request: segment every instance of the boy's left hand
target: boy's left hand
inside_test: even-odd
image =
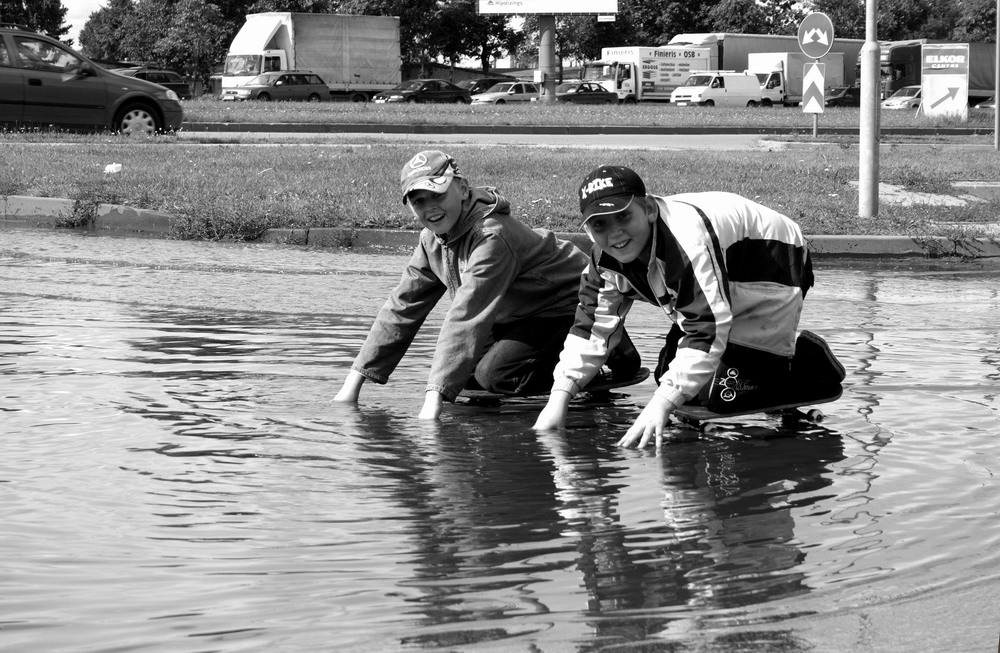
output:
[[[443,396],[439,393],[435,391],[427,391],[425,395],[425,401],[418,418],[424,420],[434,420],[439,418],[443,404]]]
[[[644,448],[651,438],[655,436],[655,444],[657,448],[661,447],[664,428],[669,420],[669,416],[676,408],[674,404],[667,399],[654,395],[633,424],[617,444],[626,447],[631,446],[638,440],[637,448]]]

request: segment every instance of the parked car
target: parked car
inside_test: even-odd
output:
[[[104,69],[86,57],[56,40],[30,30],[0,25],[0,123],[12,126],[57,126],[72,129],[108,129],[126,134],[149,134],[180,129],[183,112],[176,92],[144,80],[125,77]]]
[[[990,111],[995,111],[996,107],[996,96],[977,104],[974,108],[979,109]]]
[[[112,69],[112,72],[122,75],[155,83],[174,91],[183,100],[191,99],[192,95],[191,86],[181,75],[173,71],[168,70],[143,68],[122,68]]]
[[[539,89],[535,84],[526,82],[503,82],[495,85],[486,91],[472,96],[472,104],[504,104],[508,102],[526,102],[538,97]]]
[[[556,102],[562,102],[596,104],[606,104],[619,103],[617,93],[608,91],[598,84],[593,82],[566,82],[558,85],[555,90]]]
[[[253,99],[264,101],[299,101],[318,102],[331,100],[329,87],[318,75],[309,71],[278,71],[263,73],[249,80],[246,85],[224,89],[220,97],[225,101],[248,100]]]
[[[471,95],[468,90],[442,79],[416,79],[404,82],[392,89],[376,94],[373,99],[376,103],[398,102],[413,103],[439,102],[444,103],[471,103]]]
[[[880,104],[883,109],[898,110],[914,109],[919,108],[921,101],[921,86],[917,85],[903,87],[899,89]]]
[[[494,76],[492,77],[486,77],[470,80],[463,80],[457,83],[458,86],[469,91],[470,95],[474,95],[486,92],[495,85],[504,82],[512,82],[517,80],[511,77]]]
[[[831,89],[825,100],[825,106],[829,107],[840,106],[851,106],[856,107],[860,106],[861,87],[852,86],[851,87],[836,87]]]

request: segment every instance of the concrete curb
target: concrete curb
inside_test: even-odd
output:
[[[946,257],[979,258],[1000,257],[1000,238],[951,239],[943,237],[921,238],[888,236],[807,235],[811,251],[816,258],[836,257],[851,258],[939,258]],[[341,228],[313,228],[309,229],[269,229],[259,242],[326,248],[351,248],[387,251],[406,251],[418,244],[418,231]],[[77,227],[92,231],[118,235],[169,237],[177,220],[175,216],[159,212],[116,205],[102,204],[97,207],[92,223]],[[53,228],[66,225],[74,216],[74,200],[17,196],[0,197],[0,228]],[[584,234],[560,232],[556,234],[585,249],[589,248],[589,241]]]

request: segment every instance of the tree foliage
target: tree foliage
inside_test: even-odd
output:
[[[60,0],[0,0],[0,21],[22,25],[36,31],[57,39],[61,38],[68,33],[70,26],[64,24],[67,11]]]

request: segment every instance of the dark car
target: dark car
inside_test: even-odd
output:
[[[464,80],[457,83],[459,87],[469,90],[470,95],[474,95],[486,92],[491,88],[497,84],[505,82],[510,82],[519,81],[511,77],[484,77],[472,80]]]
[[[118,68],[111,71],[118,74],[144,80],[161,85],[175,92],[183,100],[191,99],[192,95],[191,86],[186,79],[176,72],[168,70],[144,68]]]
[[[836,87],[831,89],[829,94],[825,100],[825,105],[829,107],[840,106],[860,106],[861,87]]]
[[[57,40],[30,30],[0,25],[0,123],[16,126],[56,126],[73,129],[108,129],[126,134],[149,134],[180,129],[183,112],[176,92],[144,80],[121,76],[105,69]]]
[[[318,75],[309,71],[280,71],[263,73],[249,80],[244,86],[225,88],[220,96],[223,101],[247,100],[254,99],[262,101],[299,101],[318,102],[331,100],[330,89]]]
[[[563,102],[593,104],[607,104],[618,103],[619,99],[616,92],[608,91],[598,84],[593,82],[571,82],[560,84],[556,88],[556,102]]]
[[[373,99],[375,103],[391,103],[395,102],[416,103],[427,103],[431,102],[446,103],[471,103],[471,95],[469,91],[443,79],[416,79],[401,83],[393,89],[376,94]]]

